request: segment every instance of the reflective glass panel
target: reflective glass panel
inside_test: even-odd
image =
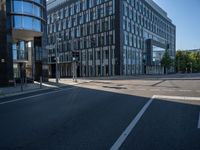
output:
[[[33,30],[37,31],[41,31],[41,21],[37,19],[34,19],[33,26]]]
[[[32,3],[27,2],[23,2],[23,12],[29,14],[33,14],[33,7]]]
[[[160,63],[164,54],[165,50],[165,49],[160,47],[154,46],[153,47],[153,60],[152,60],[155,66],[156,65],[160,65]]]
[[[20,16],[14,16],[14,27],[17,28],[22,28],[23,27],[22,24],[22,17]]]
[[[40,7],[36,6],[34,6],[34,16],[41,17],[41,11]]]
[[[16,44],[14,44],[12,45],[13,53],[13,59],[16,60],[17,60],[17,49]]]
[[[24,29],[27,29],[32,30],[32,20],[34,20],[30,17],[23,17],[23,25]]]
[[[13,4],[13,11],[18,13],[22,13],[22,9],[23,11],[22,7],[23,5],[22,1],[14,1]]]

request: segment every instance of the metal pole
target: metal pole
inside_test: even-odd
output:
[[[42,89],[42,76],[40,76],[40,89]]]
[[[22,76],[23,73],[22,68],[22,64],[20,62],[20,80],[21,92],[23,92],[23,74]]]
[[[74,59],[72,64],[73,66],[73,82],[74,80],[74,76],[75,72],[74,65]]]
[[[57,54],[58,48],[58,39],[56,37],[56,48],[55,52],[56,58],[56,83],[58,84],[59,83],[58,78],[58,58]]]
[[[77,82],[77,68],[76,59],[75,62],[75,82]]]
[[[58,53],[57,55],[58,47],[58,38],[56,35],[56,44],[55,53],[56,57],[55,55],[56,59],[56,84],[60,83],[59,82],[58,77]],[[56,19],[55,20],[56,22],[55,23],[58,21],[59,17],[55,12],[54,16]]]
[[[21,86],[21,92],[23,92],[23,80],[21,76],[21,82],[20,80],[21,84],[20,83]]]

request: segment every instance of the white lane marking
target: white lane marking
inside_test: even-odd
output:
[[[200,90],[195,91],[199,93],[200,93]]]
[[[198,124],[197,128],[200,129],[200,111],[199,113],[199,117]]]
[[[154,95],[143,107],[133,120],[131,122],[128,126],[123,132],[117,140],[112,146],[110,149],[111,150],[118,150],[123,143],[126,139],[132,130],[136,125],[137,123],[145,112],[152,102],[154,98]]]
[[[33,98],[41,96],[50,94],[59,92],[63,91],[67,90],[65,91],[69,90],[74,89],[79,87],[73,87],[71,88],[63,89],[49,92],[36,95],[25,97],[21,98],[8,101],[2,102],[0,102],[0,105],[6,104],[19,101],[22,101],[26,99],[30,100],[30,98]]]
[[[200,97],[193,97],[179,96],[172,96],[158,95],[154,95],[154,98],[169,99],[173,99],[180,100],[189,100],[196,101],[200,101]]]

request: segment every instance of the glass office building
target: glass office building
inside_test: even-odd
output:
[[[1,58],[0,67],[0,82],[3,86],[3,84],[12,84],[14,81],[14,79],[27,78],[33,80],[38,80],[42,75],[44,78],[44,80],[47,80],[48,73],[47,60],[47,53],[45,49],[46,31],[46,0],[12,0],[8,1],[4,0],[0,0],[0,26],[1,24],[0,32],[5,34],[0,34],[0,60]]]
[[[158,68],[162,68],[160,62],[162,58],[164,51],[167,50],[173,59],[175,56],[175,47],[176,29],[171,20],[167,17],[167,13],[151,0],[55,0],[49,0],[47,3],[47,22],[48,26],[47,35],[48,42],[47,43],[48,54],[49,74],[51,76],[55,76],[55,56],[57,51],[59,59],[59,71],[61,77],[67,77],[72,75],[72,64],[73,52],[78,52],[78,75],[83,76],[104,76],[125,75],[129,75],[149,73],[149,70],[154,70],[153,73],[158,73]],[[171,67],[170,71],[173,72],[175,68]]]

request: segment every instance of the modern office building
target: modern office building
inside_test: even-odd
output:
[[[4,85],[13,84],[14,79],[18,79],[28,77],[26,78],[38,80],[40,76],[43,76],[43,80],[47,80],[48,74],[47,57],[47,53],[45,49],[46,31],[46,0],[0,0],[0,86]]]
[[[49,51],[48,55],[49,71],[50,76],[55,76],[55,63],[56,65],[55,56],[59,57],[59,62],[58,60],[60,76],[65,77],[72,75],[73,52],[78,52],[78,74],[81,76],[100,76],[129,75],[149,73],[160,73],[162,69],[160,62],[165,50],[167,50],[171,57],[175,58],[176,27],[168,17],[166,12],[151,0],[48,0],[47,4],[48,36],[47,48]],[[175,68],[171,67],[170,71],[173,72]]]

